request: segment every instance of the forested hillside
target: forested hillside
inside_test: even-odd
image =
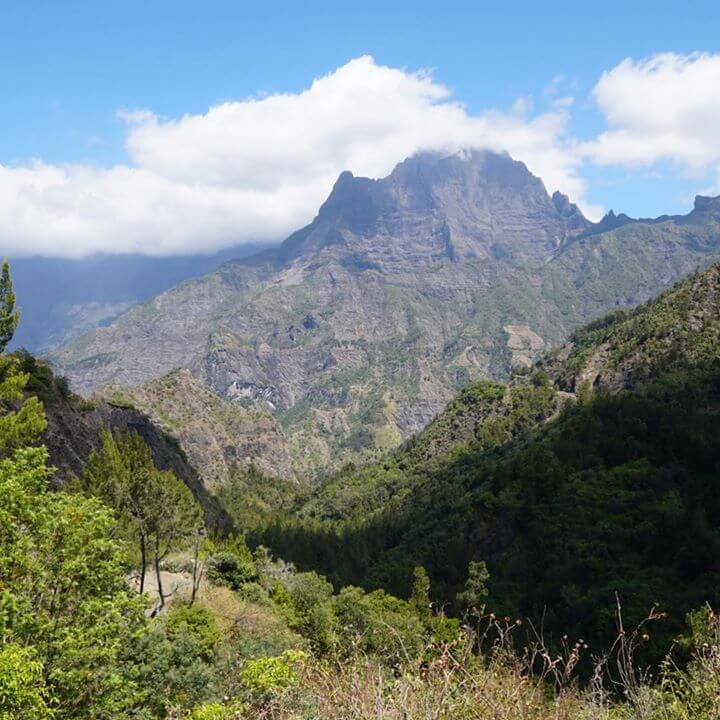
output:
[[[277,516],[261,537],[274,549],[303,566],[314,566],[340,583],[351,582],[406,593],[414,566],[423,564],[432,578],[436,600],[453,608],[470,562],[485,561],[490,574],[489,589],[493,605],[509,614],[543,618],[546,629],[561,632],[573,631],[602,645],[614,631],[612,610],[617,592],[631,618],[637,619],[655,604],[670,612],[670,620],[657,637],[658,649],[680,628],[685,612],[703,602],[720,602],[720,504],[720,362],[717,339],[717,320],[720,309],[720,267],[715,266],[686,280],[659,298],[631,313],[611,316],[577,332],[566,349],[543,360],[528,377],[517,377],[508,385],[481,382],[468,388],[419,436],[376,464],[335,474],[298,506],[294,515]],[[585,362],[594,368],[593,375],[581,372]],[[611,370],[616,384],[602,382]]]
[[[557,390],[547,372],[539,368],[506,384],[486,382],[468,386],[424,432],[378,464],[341,472],[294,510],[283,481],[271,482],[252,467],[220,494],[230,516],[300,564],[299,569],[223,526],[208,527],[198,500],[160,451],[173,443],[146,416],[125,407],[100,407],[69,394],[65,383],[28,355],[0,354],[0,712],[1,720],[216,720],[390,718],[454,717],[501,720],[715,718],[718,712],[720,653],[717,616],[703,602],[718,603],[717,442],[720,402],[720,364],[712,351],[693,354],[691,362],[659,363],[641,385],[614,395],[581,382],[575,395]],[[0,279],[0,352],[18,323],[7,265]],[[659,661],[675,639],[680,643],[654,684],[642,673],[640,657]],[[61,483],[42,444],[50,420],[54,430],[45,437],[68,462]],[[711,291],[718,275],[715,269],[688,282]],[[262,530],[262,523],[284,505],[289,509]],[[68,454],[62,433],[82,452]]]

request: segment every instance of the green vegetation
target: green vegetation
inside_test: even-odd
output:
[[[488,586],[493,607],[504,613],[544,619],[545,627],[557,633],[572,632],[592,640],[594,647],[604,646],[615,632],[611,612],[616,591],[621,594],[628,615],[634,622],[656,602],[673,613],[665,631],[658,633],[656,651],[660,654],[689,609],[706,601],[719,602],[720,576],[713,561],[720,549],[717,475],[720,428],[720,363],[668,377],[637,390],[616,395],[599,394],[589,402],[569,406],[530,435],[490,449],[464,446],[426,463],[414,461],[411,448],[383,462],[336,478],[310,501],[309,508],[330,515],[347,512],[347,521],[277,516],[260,537],[276,551],[306,567],[314,567],[328,574],[335,583],[382,587],[401,595],[409,591],[412,568],[421,564],[430,572],[438,601],[449,601],[464,587],[466,567],[473,561],[485,560],[491,576]]]
[[[19,321],[19,312],[15,306],[15,295],[8,261],[4,261],[0,273],[0,354],[4,351],[16,331]]]
[[[169,720],[446,718],[450,720],[714,720],[720,715],[720,624],[711,607],[720,604],[720,495],[716,482],[720,458],[720,364],[716,341],[716,267],[635,313],[601,322],[576,335],[567,370],[557,358],[509,383],[479,382],[468,385],[422,433],[372,466],[346,467],[306,496],[250,466],[235,469],[219,497],[243,534],[207,537],[194,495],[172,472],[157,470],[149,448],[134,431],[105,432],[77,481],[60,491],[51,490],[52,469],[40,439],[45,423],[40,395],[63,384],[28,356],[0,356],[0,720]],[[634,380],[612,395],[602,383],[580,382],[577,401],[553,384],[568,387],[598,347]],[[9,273],[0,280],[0,320],[15,313]],[[378,425],[385,417],[380,401],[366,410],[366,422]],[[631,348],[631,332],[644,332],[641,354]],[[682,315],[693,331],[671,331]]]
[[[545,361],[561,387],[573,388],[579,375],[591,365],[596,384],[613,389],[622,386],[631,387],[648,381],[674,368],[681,370],[688,366],[697,366],[717,358],[720,345],[720,265],[715,265],[706,271],[692,275],[655,299],[633,310],[617,312],[590,323],[573,334],[570,340],[571,351],[568,358],[550,357]]]
[[[459,394],[424,432],[376,464],[340,471],[300,502],[293,513],[277,513],[256,537],[290,560],[325,573],[336,585],[353,584],[403,595],[410,591],[413,568],[422,564],[431,577],[435,600],[457,613],[465,606],[466,570],[486,561],[488,602],[502,614],[543,619],[544,627],[556,637],[568,632],[590,639],[594,647],[606,647],[615,632],[612,610],[617,592],[631,621],[637,621],[657,602],[671,615],[645,649],[646,656],[659,658],[682,626],[684,614],[702,602],[720,603],[720,574],[713,559],[720,551],[718,475],[720,424],[720,364],[717,320],[720,315],[720,265],[691,278],[643,308],[597,321],[575,335],[569,359],[550,357],[542,368],[509,384],[475,383]],[[563,388],[599,345],[610,377],[619,378],[617,393],[607,384],[580,383],[577,401],[552,387],[551,376]]]
[[[165,599],[161,579],[160,564],[171,551],[186,541],[195,532],[199,532],[202,526],[202,511],[185,484],[171,472],[158,470],[154,465],[150,450],[137,433],[130,431],[114,433],[103,431],[101,448],[90,455],[82,479],[82,490],[98,497],[116,509],[121,531],[137,545],[140,571],[139,590],[143,594],[148,563],[151,557],[156,573],[160,608],[164,607]]]
[[[425,430],[379,462],[357,468],[349,466],[322,483],[307,499],[300,497],[299,516],[323,520],[368,521],[374,514],[382,511],[392,502],[398,502],[414,488],[421,486],[438,465],[471,450],[477,452],[497,448],[517,437],[522,437],[560,409],[562,401],[547,380],[538,375],[533,377],[533,382],[508,387],[500,383],[482,381],[469,385],[450,402],[444,412],[435,418]]]

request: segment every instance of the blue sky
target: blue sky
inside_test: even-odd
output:
[[[489,3],[473,2],[324,3],[146,2],[4,2],[0,42],[0,165],[22,169],[38,159],[47,166],[81,165],[89,167],[136,166],[145,151],[128,151],[128,121],[118,116],[118,110],[150,110],[161,123],[187,115],[201,116],[220,103],[279,93],[301,93],[315,80],[344,66],[351,60],[368,54],[380,66],[414,72],[429,68],[433,81],[448,88],[471,116],[494,109],[504,113],[518,112],[519,97],[529,119],[558,109],[558,98],[571,96],[562,133],[580,142],[593,140],[608,127],[608,115],[600,110],[591,93],[603,74],[627,58],[639,60],[669,51],[683,57],[699,51],[714,55],[720,52],[720,12],[717,2]],[[684,157],[667,157],[659,150],[656,158],[632,165],[587,161],[573,170],[585,183],[581,196],[587,206],[645,216],[688,210],[694,193],[717,186],[720,164],[699,164]],[[0,220],[0,245],[11,242]],[[212,248],[229,240],[227,230]],[[68,238],[75,223],[67,221]]]

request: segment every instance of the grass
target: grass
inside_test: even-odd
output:
[[[484,630],[466,628],[458,641],[426,648],[425,655],[390,666],[374,657],[355,652],[348,656],[321,659],[308,655],[288,680],[258,693],[238,691],[241,699],[228,697],[224,704],[215,705],[219,720],[378,720],[716,720],[720,715],[720,639],[717,616],[706,610],[705,641],[697,645],[687,669],[676,668],[670,656],[655,678],[635,659],[653,624],[663,617],[652,613],[638,627],[625,629],[619,613],[618,638],[609,652],[594,656],[582,639],[566,642],[561,652],[551,653],[533,627],[526,631],[533,639],[518,650],[515,642],[525,629],[516,620],[491,617],[479,620]],[[582,681],[582,667],[590,669]]]

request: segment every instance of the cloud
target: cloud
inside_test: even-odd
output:
[[[679,164],[687,173],[698,174],[720,167],[720,54],[695,53],[687,55],[664,53],[641,60],[626,59],[614,68],[603,74],[593,91],[593,96],[609,127],[595,139],[582,145],[581,152],[591,161],[601,165],[648,166],[660,161],[669,161]]]
[[[474,115],[453,98],[451,91],[426,72],[411,72],[382,66],[366,55],[314,81],[308,89],[295,94],[277,94],[220,104],[203,114],[164,119],[145,109],[119,113],[127,126],[126,147],[130,163],[107,168],[78,165],[50,165],[37,161],[20,166],[0,166],[0,249],[8,255],[31,254],[81,256],[94,252],[140,252],[157,255],[212,251],[244,241],[276,241],[311,219],[342,169],[373,177],[385,176],[398,161],[423,149],[454,150],[468,146],[507,150],[543,178],[549,190],[559,189],[580,201],[585,187],[578,173],[580,161],[573,142],[567,135],[569,116],[564,105],[529,117],[530,106],[523,102],[507,113],[493,110]]]

